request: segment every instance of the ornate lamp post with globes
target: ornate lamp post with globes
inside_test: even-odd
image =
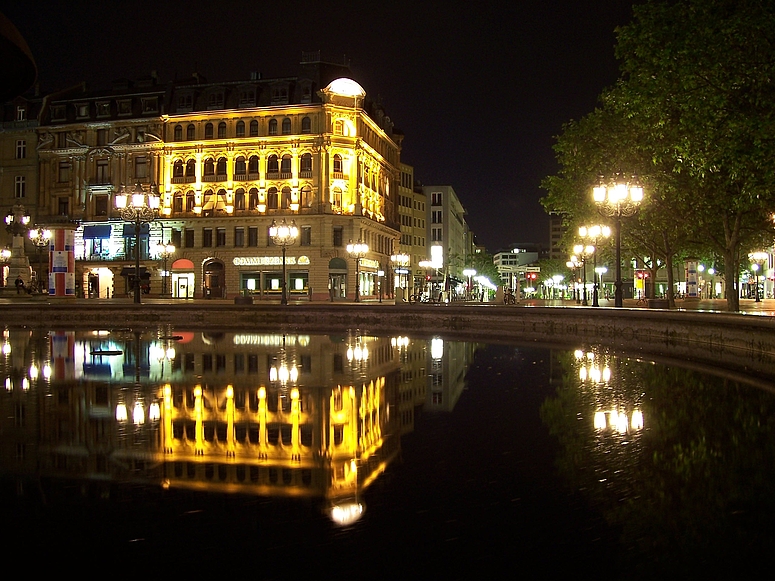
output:
[[[46,276],[43,275],[42,256],[42,251],[44,247],[48,247],[53,234],[50,230],[39,227],[39,228],[29,230],[29,238],[36,248],[36,250],[38,261],[38,292],[47,292],[48,284],[48,267],[46,270]]]
[[[768,255],[766,252],[758,251],[749,254],[749,259],[753,262],[752,266],[755,276],[755,302],[762,302],[759,293],[759,273],[763,268],[765,263],[768,259]]]
[[[593,198],[601,213],[615,219],[616,267],[615,294],[615,307],[623,307],[623,282],[621,276],[621,224],[622,218],[634,215],[643,199],[643,189],[637,177],[633,176],[630,180],[624,179],[621,175],[617,175],[613,180],[606,184],[601,177],[599,185],[593,188]]]
[[[160,203],[160,198],[153,183],[147,193],[141,184],[137,183],[130,193],[122,184],[115,198],[115,204],[121,219],[134,224],[134,249],[135,267],[133,283],[134,291],[134,303],[141,304],[141,292],[139,263],[140,259],[140,237],[143,224],[153,222],[156,218]]]
[[[289,226],[284,217],[278,225],[274,219],[269,230],[269,235],[275,245],[281,246],[282,252],[282,288],[281,305],[288,305],[286,273],[286,247],[294,244],[298,236],[298,228],[295,223],[294,219]]]
[[[176,249],[175,245],[160,243],[157,246],[157,252],[162,260],[162,296],[165,297],[169,294],[167,290],[168,286],[169,273],[167,269],[167,260],[175,253]]]
[[[595,247],[590,245],[585,246],[580,244],[574,246],[574,253],[580,256],[582,268],[583,294],[582,304],[587,307],[588,305],[586,282],[586,263],[587,257],[595,252]]]
[[[594,225],[589,227],[585,226],[579,227],[579,236],[583,239],[589,239],[594,247],[593,256],[593,281],[593,301],[592,306],[599,307],[599,287],[597,273],[597,265],[596,258],[598,245],[601,238],[609,238],[611,234],[610,226],[602,225]]]
[[[356,244],[351,241],[346,248],[347,252],[355,259],[356,263],[355,297],[355,302],[360,302],[360,259],[364,257],[369,250],[368,245],[359,240]]]

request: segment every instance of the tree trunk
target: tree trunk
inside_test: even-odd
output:
[[[669,301],[669,305],[671,308],[675,308],[674,283],[673,260],[673,255],[669,253],[666,256],[666,262],[665,266],[667,270],[668,283],[667,288],[667,297]]]
[[[739,266],[737,257],[735,251],[727,248],[724,252],[725,293],[728,311],[739,311]]]

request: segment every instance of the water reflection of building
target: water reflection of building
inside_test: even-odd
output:
[[[2,457],[4,469],[16,475],[81,478],[96,481],[138,481],[209,491],[316,497],[338,505],[342,498],[354,500],[382,472],[399,450],[398,416],[395,412],[399,379],[398,360],[388,338],[357,336],[309,336],[299,335],[118,332],[66,333],[63,338],[48,332],[8,331],[4,337],[2,411]],[[58,362],[63,374],[55,373]]]

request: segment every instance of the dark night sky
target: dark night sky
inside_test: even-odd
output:
[[[405,134],[402,160],[415,167],[415,177],[426,185],[452,185],[468,213],[467,222],[490,253],[516,242],[548,242],[548,220],[538,201],[544,194],[539,181],[557,170],[552,146],[564,123],[592,111],[600,93],[618,78],[618,65],[614,58],[614,28],[630,22],[632,0],[522,0],[462,3],[426,1],[341,2],[267,2],[260,0],[183,1],[113,0],[0,0],[0,11],[13,22],[27,42],[38,64],[41,91],[55,90],[84,80],[97,88],[107,86],[114,78],[147,76],[154,69],[163,81],[200,72],[210,81],[240,80],[256,70],[266,77],[295,75],[302,51],[319,49],[328,60],[349,59],[354,77],[372,97],[380,96],[388,115]]]

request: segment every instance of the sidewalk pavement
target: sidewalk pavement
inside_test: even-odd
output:
[[[38,305],[55,302],[59,304],[73,301],[80,305],[85,303],[104,304],[133,304],[133,298],[91,299],[51,299],[46,295],[18,295],[14,293],[0,293],[0,304],[23,304]],[[727,301],[723,299],[677,299],[674,311],[727,312]],[[163,298],[151,295],[142,297],[142,303],[151,305],[168,304],[234,305],[234,299],[189,299]],[[374,306],[379,304],[389,308],[396,304],[393,298],[384,298],[381,302],[377,299],[362,298],[360,303],[355,303],[351,300],[321,301],[310,301],[306,299],[296,299],[290,298],[289,305],[329,304],[356,307],[360,304]],[[758,302],[752,299],[740,299],[740,313],[775,317],[775,299],[765,299]],[[587,307],[572,300],[524,299],[515,306],[528,307],[532,306],[592,308],[590,299]],[[456,306],[487,307],[499,306],[506,307],[502,303],[473,301],[467,302],[462,301],[451,303]],[[623,309],[636,309],[649,308],[647,304],[640,303],[635,299],[623,299]],[[280,305],[280,299],[255,300],[255,305]],[[614,299],[599,299],[599,308],[614,308]],[[402,304],[409,306],[408,301]]]

